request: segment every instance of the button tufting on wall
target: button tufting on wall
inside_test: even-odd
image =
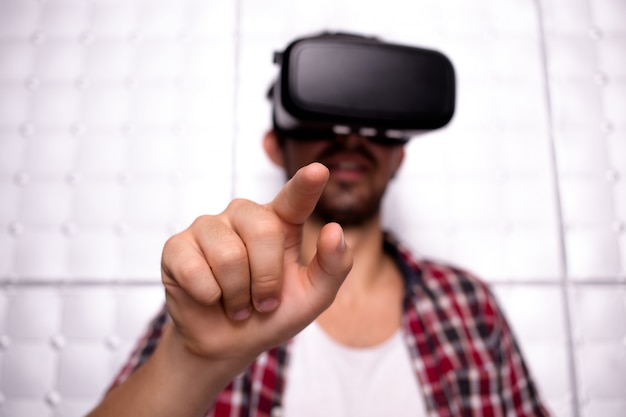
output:
[[[603,37],[603,33],[601,29],[597,27],[591,27],[588,32],[589,35],[591,39],[596,40],[601,40]]]
[[[142,36],[136,31],[131,31],[126,38],[129,44],[130,43],[132,45],[137,45],[142,40]]]
[[[193,35],[190,32],[186,31],[182,31],[178,34],[177,39],[179,43],[179,44],[184,45],[191,43],[194,39]]]
[[[114,226],[114,230],[117,235],[121,237],[128,235],[129,229],[129,228],[128,224],[121,222],[119,223],[118,223]]]
[[[35,128],[33,124],[29,123],[25,123],[21,125],[19,129],[20,133],[23,137],[29,137],[33,136],[35,132]]]
[[[585,343],[583,336],[579,333],[573,337],[573,342],[574,346],[578,349],[582,349],[584,347]]]
[[[53,347],[57,350],[61,350],[66,346],[67,342],[64,336],[59,334],[52,337],[50,342]]]
[[[605,86],[610,83],[609,82],[609,78],[608,77],[605,73],[599,72],[594,75],[593,79],[595,83],[599,86]]]
[[[458,226],[457,224],[453,222],[449,222],[449,223],[445,225],[443,229],[444,229],[445,233],[446,234],[450,236],[457,234],[458,230]]]
[[[601,124],[601,132],[605,134],[609,134],[613,132],[614,130],[614,126],[612,122],[607,120]]]
[[[81,180],[81,176],[79,173],[75,172],[71,172],[66,175],[65,180],[66,184],[70,186],[76,186]]]
[[[93,42],[93,35],[90,31],[85,31],[79,35],[79,42],[81,45],[88,46]]]
[[[184,91],[185,90],[189,90],[192,84],[191,83],[189,79],[184,77],[177,77],[174,81],[174,85],[180,90]]]
[[[114,334],[115,335],[109,335],[105,340],[105,344],[109,350],[117,350],[121,345],[121,341],[120,337]]]
[[[61,228],[62,232],[65,236],[70,237],[75,236],[78,230],[78,227],[75,222],[69,221],[63,224]]]
[[[132,174],[128,172],[123,172],[118,174],[118,180],[119,184],[124,185],[128,185],[132,180]]]
[[[617,234],[619,235],[624,233],[625,231],[626,233],[626,224],[622,221],[618,220],[614,222],[613,227],[613,231]]]
[[[172,182],[178,185],[184,184],[186,180],[186,176],[183,172],[179,171],[175,171],[177,172],[173,172],[170,174],[170,178]]]
[[[26,185],[29,181],[29,175],[26,173],[22,171],[15,174],[13,179],[15,184],[21,187],[22,186]]]
[[[184,124],[180,123],[175,123],[171,126],[171,130],[172,134],[179,137],[183,137],[188,134],[188,130],[186,126]]]
[[[125,88],[128,90],[132,90],[138,87],[138,83],[137,79],[133,76],[129,76],[125,79],[124,84]]]
[[[91,81],[88,77],[84,76],[80,76],[75,79],[74,84],[75,87],[80,90],[84,90],[88,88],[91,83]]]
[[[31,44],[36,45],[40,45],[45,41],[45,37],[43,33],[39,31],[36,31],[31,34],[30,39]]]
[[[2,350],[6,350],[11,344],[11,340],[9,336],[7,335],[1,335],[0,338],[0,349]]]
[[[606,180],[610,183],[615,183],[619,182],[620,178],[620,172],[614,169],[611,169],[606,172],[605,176]]]
[[[35,90],[39,87],[40,83],[40,79],[39,78],[35,76],[31,76],[26,79],[25,83],[25,87],[29,90]]]
[[[24,226],[21,222],[17,221],[14,222],[13,222],[8,226],[8,230],[10,234],[14,237],[17,237],[22,235],[24,231]]]
[[[505,235],[509,234],[513,232],[513,226],[510,222],[504,221],[498,225],[498,230],[500,234]]]
[[[75,123],[77,124],[72,125],[70,129],[71,134],[76,137],[80,137],[79,138],[84,136],[86,132],[86,127],[84,124],[80,123]]]
[[[121,128],[120,130],[123,135],[128,137],[133,135],[134,131],[134,127],[133,125],[129,123],[125,123]]]
[[[54,407],[56,406],[61,402],[62,398],[60,394],[56,391],[51,391],[46,395],[45,399],[48,405],[52,406],[50,407]]]

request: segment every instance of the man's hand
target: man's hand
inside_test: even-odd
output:
[[[89,417],[131,417],[202,416],[227,384],[263,351],[290,338],[313,320],[331,304],[339,288],[352,266],[352,254],[345,246],[341,226],[331,223],[322,228],[317,241],[317,253],[308,266],[299,264],[303,225],[317,203],[328,178],[328,170],[321,164],[313,164],[303,168],[288,182],[271,203],[264,205],[242,200],[233,201],[221,215],[200,217],[186,230],[168,240],[163,250],[162,279],[166,290],[167,306],[175,324],[167,327],[153,355],[123,383],[112,389]]]
[[[168,240],[163,250],[162,277],[166,291],[168,308],[175,325],[175,335],[187,350],[197,356],[214,361],[250,361],[261,352],[290,338],[313,320],[332,303],[339,288],[352,266],[351,251],[346,248],[341,227],[337,224],[331,223],[322,228],[317,241],[317,253],[309,265],[300,265],[300,256],[303,225],[313,210],[328,180],[328,171],[323,165],[315,163],[301,169],[283,188],[272,202],[263,206],[246,200],[235,200],[220,215],[200,217],[186,230]]]

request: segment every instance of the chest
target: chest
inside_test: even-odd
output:
[[[296,337],[291,346],[285,381],[282,416],[295,416],[302,417],[323,415],[331,417],[370,416],[391,415],[399,417],[410,416],[427,416],[422,394],[410,356],[401,332],[397,330],[391,337],[379,344],[365,348],[356,348],[343,345],[329,337],[317,324],[313,323]]]

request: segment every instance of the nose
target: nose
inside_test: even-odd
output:
[[[346,148],[349,149],[354,149],[358,147],[367,142],[367,138],[364,137],[355,133],[351,133],[346,135],[337,135],[336,141],[341,144]]]

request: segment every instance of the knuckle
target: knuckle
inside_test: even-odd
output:
[[[180,255],[184,250],[185,245],[183,239],[178,235],[174,235],[166,241],[163,247],[161,261],[162,270],[169,274],[176,274],[177,271],[184,262],[181,262],[181,258],[186,259]]]
[[[257,302],[269,297],[277,295],[281,286],[281,280],[275,276],[264,275],[255,279],[252,286],[252,298]]]
[[[221,300],[222,294],[221,290],[220,290],[219,286],[215,285],[216,286],[207,286],[198,297],[199,301],[207,305],[212,305],[216,304]]]
[[[270,292],[274,290],[279,287],[281,282],[280,277],[276,274],[261,274],[254,277],[253,280],[253,284],[255,292],[264,292],[262,293]]]
[[[165,243],[163,247],[163,257],[169,259],[169,257],[175,255],[179,248],[181,243],[181,239],[180,235],[176,234],[168,238]]]
[[[282,237],[284,233],[283,227],[277,219],[272,216],[265,216],[265,218],[260,219],[256,222],[255,222],[253,230],[251,232],[255,240],[263,241],[264,240],[274,239],[278,236]]]
[[[200,215],[194,221],[193,220],[192,227],[196,225],[202,225],[213,220],[216,217],[212,215]]]
[[[225,303],[229,309],[233,310],[237,310],[250,304],[250,300],[248,291],[237,291],[232,294],[230,294],[228,298],[224,300]]]
[[[233,200],[228,204],[226,211],[239,210],[245,209],[251,206],[256,206],[257,204],[249,200],[241,198],[237,198]]]
[[[201,215],[194,219],[190,226],[184,231],[178,234],[183,235],[188,233],[195,234],[201,233],[202,230],[206,229],[211,222],[215,221],[216,216],[210,215]]]
[[[214,252],[213,257],[215,263],[216,261],[216,266],[228,267],[233,266],[238,266],[247,263],[247,252],[245,246],[240,242],[231,239],[229,242],[225,242]]]
[[[180,262],[175,270],[176,274],[187,279],[192,279],[205,278],[209,273],[207,264],[198,259],[187,259],[183,262]]]
[[[170,267],[174,279],[178,284],[192,299],[201,304],[208,305],[213,305],[219,302],[222,296],[222,290],[215,281],[208,265],[201,260],[190,259]]]

